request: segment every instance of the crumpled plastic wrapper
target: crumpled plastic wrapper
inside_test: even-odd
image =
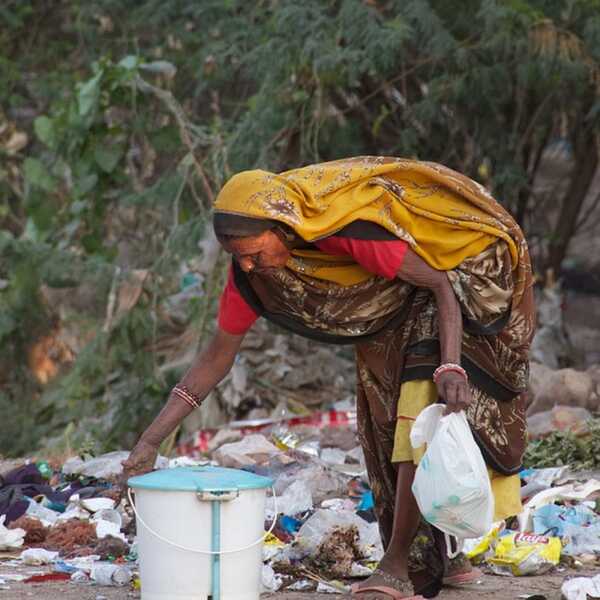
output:
[[[26,532],[24,529],[19,528],[13,529],[9,529],[4,526],[6,515],[2,515],[0,518],[0,551],[10,551],[19,548],[23,545]]]

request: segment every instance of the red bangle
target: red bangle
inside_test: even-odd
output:
[[[173,389],[171,393],[175,395],[186,402],[190,407],[195,408],[199,407],[201,403],[200,395],[195,394],[186,386],[182,384],[176,384]]]
[[[455,363],[444,363],[435,370],[433,374],[433,380],[437,385],[437,380],[442,373],[449,371],[453,371],[458,373],[462,375],[466,381],[468,380],[468,376],[464,368],[459,365]]]

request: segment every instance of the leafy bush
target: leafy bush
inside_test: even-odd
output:
[[[205,0],[201,2],[145,0],[5,0],[0,9],[0,403],[7,408],[0,452],[21,453],[66,431],[71,442],[92,432],[107,448],[130,443],[155,412],[176,374],[168,369],[168,344],[196,344],[207,331],[222,277],[222,264],[200,284],[198,296],[182,319],[172,319],[163,309],[170,296],[181,290],[181,271],[191,270],[214,194],[235,170],[256,167],[278,170],[301,164],[359,154],[412,156],[444,163],[483,182],[516,216],[525,229],[539,268],[560,266],[573,235],[592,222],[599,200],[588,193],[598,164],[600,13],[598,0],[534,0],[443,2],[439,0],[259,0]],[[74,364],[49,383],[32,378],[32,349],[37,342],[64,334],[69,327],[80,331]],[[115,298],[135,273],[146,272],[137,303],[125,315],[113,320]],[[548,155],[558,148],[567,159],[560,170],[550,168],[550,185],[537,185],[542,174],[548,179]]]

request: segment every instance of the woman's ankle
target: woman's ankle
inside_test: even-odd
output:
[[[393,553],[387,552],[380,562],[378,568],[399,578],[408,578],[408,556],[397,553]]]

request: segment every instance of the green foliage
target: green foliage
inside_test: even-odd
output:
[[[31,422],[19,443],[7,441],[0,450],[18,452],[51,435],[73,443],[84,423],[108,447],[130,442],[151,417],[172,381],[156,341],[203,322],[214,308],[214,280],[203,282],[203,296],[188,305],[185,323],[167,319],[161,306],[180,289],[179,273],[195,257],[212,196],[232,172],[247,168],[283,169],[305,163],[361,154],[409,156],[442,162],[482,182],[519,218],[539,263],[560,264],[569,238],[574,234],[589,185],[578,166],[544,197],[534,190],[542,155],[552,143],[565,147],[577,166],[597,154],[596,132],[600,118],[600,13],[598,0],[467,0],[462,2],[441,0],[271,0],[247,1],[75,0],[60,3],[9,0],[0,7],[0,361],[11,375],[0,381],[4,401],[23,408],[13,422]],[[60,323],[74,323],[86,334],[74,364],[50,386],[33,382],[25,359],[32,343]],[[136,270],[149,270],[137,304],[113,323],[108,318],[111,294]],[[95,291],[87,305],[54,307],[52,299],[61,288],[76,297]],[[5,136],[15,130],[28,133],[30,143],[19,150],[10,149]],[[567,193],[570,181],[583,181],[578,197]],[[553,210],[559,216],[550,223],[545,215]]]
[[[524,467],[542,468],[567,465],[575,470],[594,469],[600,467],[600,419],[595,419],[589,422],[590,433],[584,436],[577,436],[570,432],[554,432],[544,438],[530,442],[525,453],[524,462]]]

